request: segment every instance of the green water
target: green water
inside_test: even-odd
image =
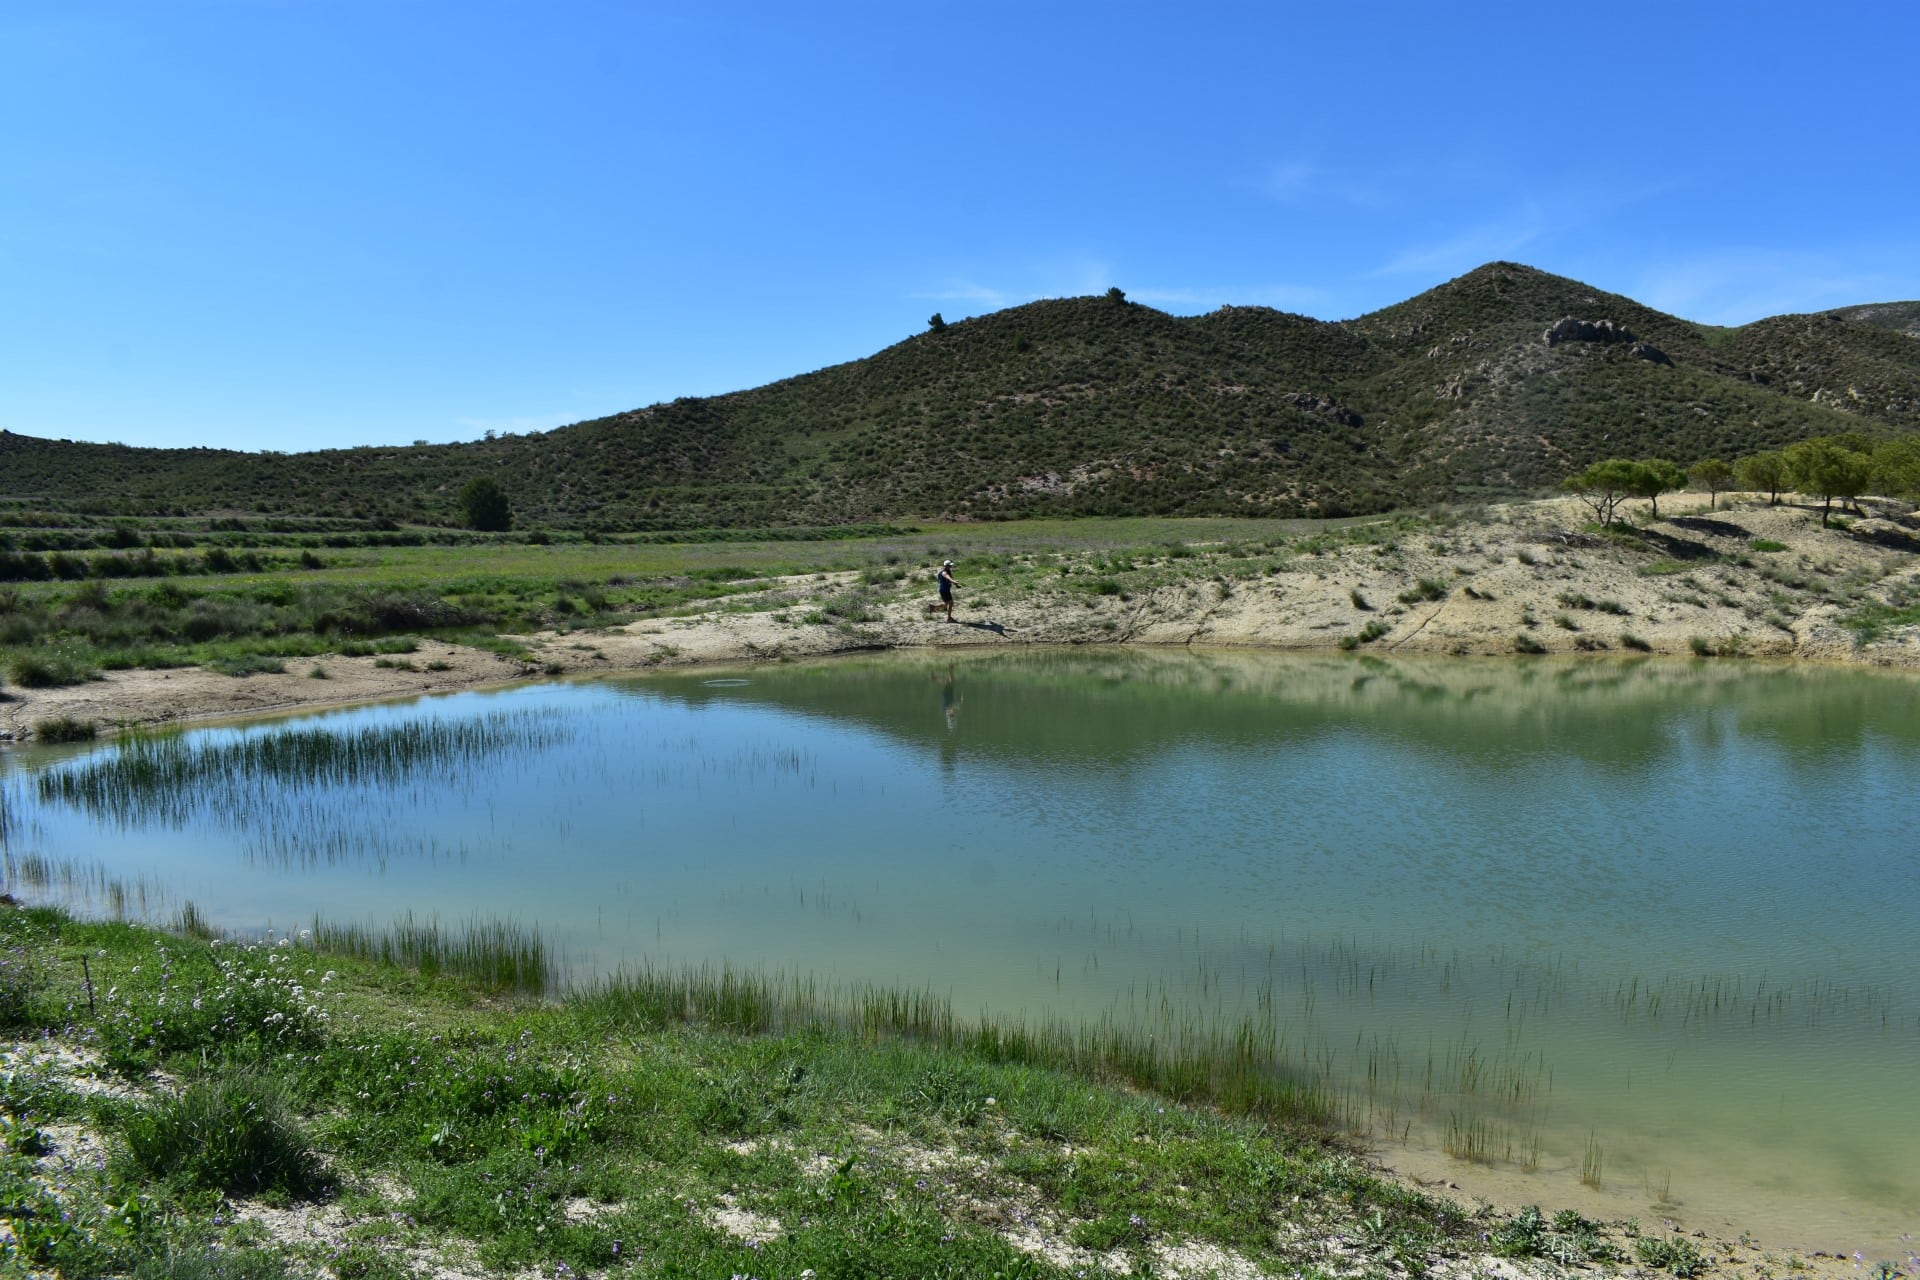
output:
[[[1276,1034],[1275,1068],[1324,1084],[1387,1160],[1431,1167],[1445,1149],[1480,1156],[1451,1175],[1467,1190],[1708,1226],[1732,1221],[1788,1244],[1893,1256],[1920,1218],[1920,951],[1912,944],[1920,908],[1920,682],[1882,674],[1667,662],[1381,661],[1353,657],[1070,651],[939,660],[898,657],[525,688],[186,735],[168,746],[9,756],[3,781],[11,878],[98,909],[159,912],[187,899],[220,926],[506,916],[539,926],[583,975],[639,962],[715,962],[936,990],[964,1014],[1118,1020],[1172,1037],[1226,1034],[1249,1018]],[[1604,1162],[1600,1189],[1580,1185],[1583,1158],[1597,1145]]]

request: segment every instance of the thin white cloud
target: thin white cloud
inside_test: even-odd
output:
[[[1542,238],[1546,224],[1536,208],[1529,207],[1510,219],[1468,228],[1437,242],[1406,247],[1368,274],[1374,277],[1413,274],[1454,276],[1490,261],[1517,257]]]
[[[1267,199],[1284,205],[1305,207],[1334,205],[1372,209],[1382,208],[1394,202],[1386,184],[1360,180],[1307,160],[1291,160],[1275,164],[1254,186]]]
[[[999,309],[1011,304],[1016,296],[1002,290],[970,282],[955,282],[947,285],[925,290],[909,292],[906,296],[911,299],[953,302],[980,303],[988,310]]]
[[[1720,250],[1665,262],[1642,271],[1633,295],[1648,305],[1688,319],[1710,324],[1739,325],[1772,315],[1809,312],[1862,303],[1905,300],[1920,295],[1920,244],[1894,249],[1861,247],[1845,257],[1831,252],[1753,248]]]
[[[1372,278],[1406,275],[1449,278],[1494,260],[1521,259],[1559,249],[1578,249],[1576,256],[1589,257],[1594,244],[1643,239],[1642,223],[1653,217],[1644,210],[1675,190],[1674,183],[1625,181],[1600,173],[1569,173],[1537,186],[1514,180],[1488,179],[1484,181],[1507,189],[1474,197],[1475,208],[1506,209],[1505,213],[1462,219],[1455,229],[1427,242],[1407,244],[1368,274]],[[1455,195],[1450,207],[1463,208],[1461,196]]]

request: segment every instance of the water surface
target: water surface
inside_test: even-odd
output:
[[[1920,883],[1912,836],[1920,795],[1920,684],[1882,674],[1662,662],[1384,661],[1354,657],[1075,651],[943,659],[900,657],[527,687],[184,735],[163,783],[137,747],[10,756],[5,791],[14,871],[89,866],[228,927],[503,915],[540,926],[582,974],[642,961],[731,963],[941,991],[964,1013],[1121,1019],[1172,1033],[1267,1018],[1282,1039],[1277,1069],[1312,1075],[1341,1091],[1348,1117],[1384,1147],[1474,1149],[1510,1193],[1548,1203],[1778,1228],[1784,1242],[1889,1255],[1920,1219],[1920,961],[1911,942]],[[1579,1185],[1584,1158],[1604,1154],[1601,1192]]]

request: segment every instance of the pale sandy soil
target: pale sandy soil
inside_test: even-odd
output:
[[[1667,513],[1692,512],[1648,526],[1672,555],[1658,557],[1584,534],[1585,512],[1568,501],[1515,505],[1480,519],[1399,535],[1389,547],[1350,542],[1306,554],[1201,554],[1154,563],[1136,557],[1138,574],[1116,574],[1126,591],[1102,596],[1086,588],[1110,569],[1086,560],[1002,579],[972,577],[963,564],[957,621],[950,624],[925,610],[934,595],[931,566],[913,566],[906,580],[862,589],[852,573],[767,580],[758,594],[730,598],[712,610],[614,628],[527,636],[524,661],[429,640],[406,657],[291,660],[286,673],[234,678],[203,669],[112,672],[99,681],[69,688],[0,690],[0,741],[26,740],[40,721],[66,716],[102,729],[262,714],[420,695],[530,678],[815,657],[862,650],[975,646],[1118,644],[1325,650],[1373,625],[1385,630],[1362,647],[1376,654],[1512,654],[1521,638],[1549,653],[1632,652],[1629,636],[1654,654],[1691,655],[1697,642],[1746,656],[1920,668],[1920,627],[1903,627],[1864,647],[1837,620],[1846,609],[1920,588],[1920,527],[1913,518],[1854,520],[1851,530],[1821,529],[1816,511],[1754,505],[1706,515],[1703,499],[1668,498]],[[1400,602],[1424,580],[1445,586],[1443,599]],[[862,591],[859,609],[833,614],[827,608]],[[1786,551],[1753,552],[1754,539],[1782,543]]]

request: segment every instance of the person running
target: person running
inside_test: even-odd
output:
[[[949,559],[944,562],[937,576],[940,600],[945,609],[947,622],[953,622],[953,608],[954,604],[953,591],[956,581],[953,575],[953,562]]]

